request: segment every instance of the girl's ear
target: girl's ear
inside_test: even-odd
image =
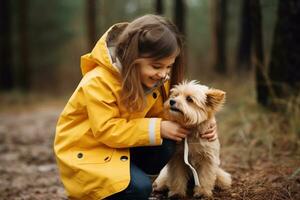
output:
[[[216,112],[216,111],[220,110],[220,109],[225,102],[225,92],[221,90],[215,89],[209,89],[206,93],[207,97],[206,98],[206,104],[211,110]]]

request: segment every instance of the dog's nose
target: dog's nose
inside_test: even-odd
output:
[[[171,99],[169,102],[170,106],[173,106],[176,102],[176,101]]]

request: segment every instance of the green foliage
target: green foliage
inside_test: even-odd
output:
[[[29,60],[33,73],[33,77],[32,84],[36,87],[42,88],[47,84],[54,86],[52,83],[63,84],[62,80],[57,80],[58,73],[62,72],[71,77],[80,77],[79,66],[80,56],[90,51],[87,47],[86,1],[78,0],[53,0],[49,1],[41,0],[28,0],[29,10],[28,28],[29,32]],[[211,71],[210,66],[212,19],[211,0],[189,0],[184,2],[186,3],[186,44],[188,59],[188,70],[189,74],[198,79],[204,79]],[[155,13],[155,1],[143,0],[96,0],[96,29],[98,38],[114,23],[129,21],[141,15],[149,13]],[[228,0],[227,54],[230,68],[232,61],[235,56],[239,25],[240,1],[234,0]],[[276,13],[276,9],[277,1],[273,0],[262,0],[264,42],[268,50],[270,46]],[[17,10],[19,1],[12,1],[13,7],[12,15],[13,15],[14,66],[16,74],[22,64],[19,57],[19,40],[18,31],[19,14]],[[174,17],[174,1],[166,0],[162,3],[164,3],[165,16],[172,20]],[[48,83],[43,85],[41,80],[45,80],[48,79]],[[72,85],[77,84],[78,80],[74,78]],[[61,87],[60,84],[55,87]]]
[[[109,27],[116,23],[130,21],[135,18],[144,14],[149,13],[153,13],[154,11],[154,2],[152,1],[129,0],[126,1],[122,0],[112,0],[108,1],[102,0],[98,0],[97,2],[99,6],[98,6],[97,10],[98,16],[97,14],[98,23],[100,24],[100,28],[98,25],[98,29],[100,29],[99,33],[104,33]]]
[[[20,8],[20,2],[13,2],[13,33],[14,31],[13,37],[14,43],[13,48],[15,71],[17,74],[21,72],[22,64],[20,58],[20,32],[24,31],[26,30],[20,30],[19,24],[21,20],[26,20],[27,27],[28,57],[29,63],[32,74],[31,75],[31,82],[32,88],[46,87],[50,83],[55,81],[56,73],[63,55],[62,48],[75,33],[71,29],[70,25],[76,14],[74,8],[79,5],[80,1],[66,0],[62,1],[58,0],[47,1],[35,0],[28,0],[27,19],[21,19],[19,13],[20,9],[26,9],[24,8]],[[43,80],[50,80],[47,82]]]
[[[75,6],[78,6],[79,1],[67,0],[62,1],[58,0],[47,1],[33,0],[31,2],[29,21],[30,35],[29,39],[30,43],[31,61],[32,66],[36,73],[45,75],[50,73],[51,74],[55,73],[62,57],[63,53],[61,49],[65,44],[74,34],[71,29],[70,23],[73,18],[74,14],[74,10]]]
[[[188,14],[187,19],[187,40],[188,38],[187,46],[191,53],[192,52],[197,52],[196,54],[200,55],[206,53],[207,49],[210,45],[210,40],[206,39],[210,37],[211,30],[210,25],[211,21],[210,20],[211,15],[210,11],[209,2],[206,0],[204,1],[191,1],[188,5],[187,9],[190,10],[186,13]]]
[[[275,24],[277,17],[276,18],[277,13],[277,9],[278,1],[276,0],[265,0],[261,1],[262,14],[263,36],[263,40],[265,49],[267,53],[266,55],[268,55],[270,51],[273,37],[274,27],[275,29]]]

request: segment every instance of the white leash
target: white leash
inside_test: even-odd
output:
[[[195,169],[193,167],[188,161],[188,155],[189,149],[187,141],[187,138],[185,138],[184,143],[184,161],[186,165],[188,165],[192,172],[195,184],[195,185],[200,186],[199,178],[197,173]]]

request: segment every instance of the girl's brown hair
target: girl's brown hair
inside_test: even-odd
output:
[[[182,81],[184,72],[183,67],[183,50],[182,39],[176,26],[169,20],[163,17],[155,15],[145,15],[129,23],[120,36],[116,48],[116,54],[122,65],[121,75],[122,77],[122,99],[126,107],[130,110],[142,110],[144,106],[144,91],[141,83],[139,63],[138,65],[139,58],[149,58],[157,60],[171,56],[178,51],[179,53],[175,60],[172,68],[170,84],[170,89],[174,85]]]

